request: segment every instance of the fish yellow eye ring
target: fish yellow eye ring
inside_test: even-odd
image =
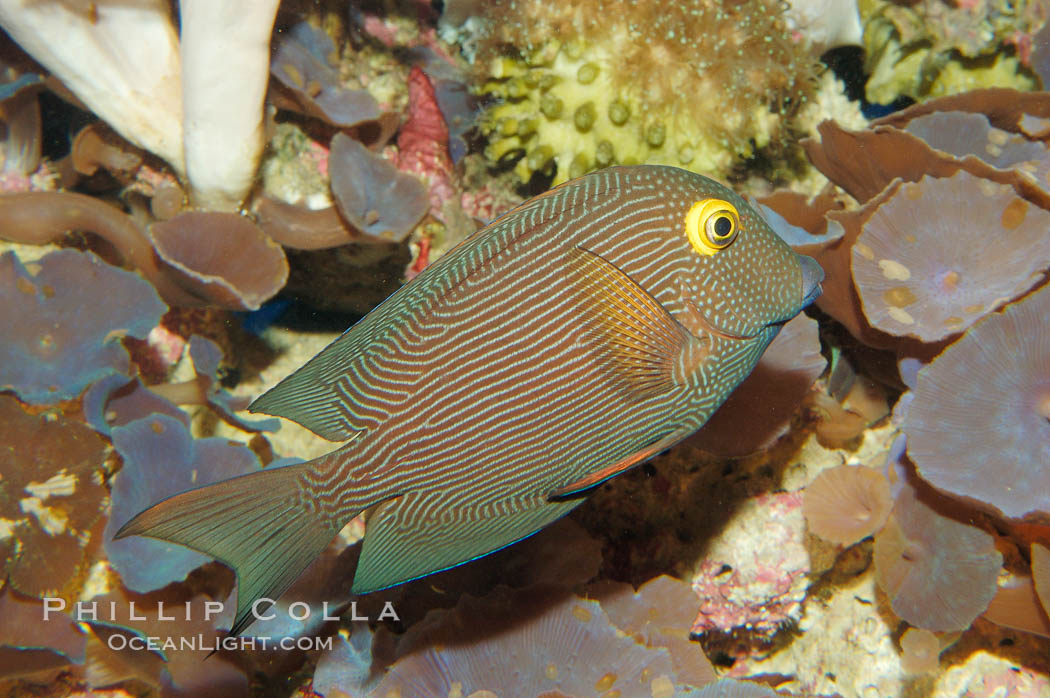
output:
[[[728,201],[713,198],[696,201],[687,214],[685,224],[687,237],[697,253],[710,256],[730,245],[736,237],[740,228],[738,210]]]

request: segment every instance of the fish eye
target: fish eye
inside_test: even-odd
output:
[[[727,201],[713,198],[696,201],[686,216],[686,231],[687,237],[697,253],[709,256],[727,247],[735,240],[740,228],[739,215],[736,208]]]

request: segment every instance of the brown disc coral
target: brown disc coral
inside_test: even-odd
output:
[[[874,558],[878,583],[890,598],[892,608],[898,616],[912,625],[934,631],[954,631],[967,629],[977,616],[987,608],[997,589],[996,583],[1003,556],[996,550],[992,536],[982,530],[945,516],[920,499],[913,488],[905,485],[898,496],[891,516],[884,527],[875,538]]]
[[[190,295],[198,299],[200,305],[211,304],[237,310],[256,310],[283,287],[288,277],[288,263],[279,245],[268,238],[258,226],[245,217],[230,213],[189,211],[150,225],[147,234],[158,256],[166,266],[173,271],[170,278]]]
[[[1007,517],[1019,518],[1039,512],[1050,514],[1050,384],[1050,287],[1045,287],[1002,311],[985,318],[918,373],[915,396],[901,427],[908,437],[908,452],[920,475],[938,489],[992,506]]]
[[[102,484],[101,469],[106,450],[103,440],[84,424],[61,417],[47,418],[26,414],[17,400],[3,395],[0,399],[0,484],[0,571],[19,592],[35,596],[69,595],[87,569],[86,548],[96,534],[95,525],[101,515],[106,491]]]
[[[802,505],[804,515],[811,531],[822,538],[835,543],[850,545],[878,531],[885,523],[892,505],[890,485],[886,478],[877,470],[863,466],[842,465],[821,472],[804,492]]]
[[[1037,274],[1050,265],[1050,212],[1034,206],[1007,189],[962,171],[947,179],[924,178],[917,183],[906,183],[869,218],[852,249],[852,266],[855,284],[869,322],[876,328],[895,335],[909,335],[931,343],[968,328],[978,318],[1033,286]]]

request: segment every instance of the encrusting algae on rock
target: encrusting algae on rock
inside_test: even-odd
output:
[[[552,175],[554,184],[614,164],[667,164],[714,176],[725,176],[737,161],[776,143],[788,133],[790,117],[814,92],[815,59],[807,43],[789,30],[781,3],[769,0],[728,3],[700,0],[668,4],[642,0],[623,2],[596,0],[585,5],[548,3],[541,0],[504,0],[487,4],[483,12],[489,24],[475,67],[488,78],[481,89],[499,101],[485,112],[479,126],[489,139],[486,156],[497,163],[519,158],[514,170],[524,182],[535,173]]]

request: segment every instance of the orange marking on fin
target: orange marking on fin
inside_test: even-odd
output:
[[[689,430],[678,430],[612,464],[591,473],[569,484],[552,491],[548,494],[548,498],[561,498],[583,492],[618,474],[623,472],[669,448],[677,443],[692,432]]]

